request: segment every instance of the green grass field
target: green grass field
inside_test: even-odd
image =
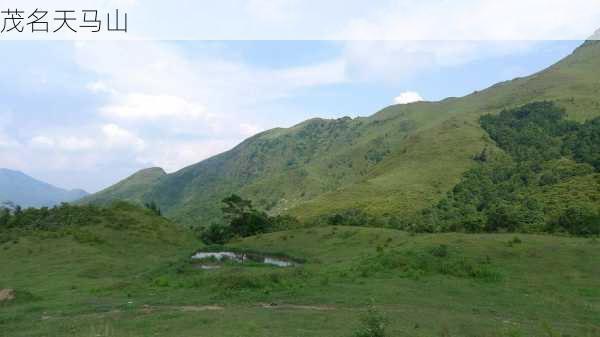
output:
[[[190,263],[189,256],[202,246],[191,233],[145,211],[122,207],[112,221],[131,224],[124,227],[111,226],[109,222],[93,224],[80,229],[95,234],[94,240],[82,240],[81,236],[59,235],[54,232],[34,232],[0,246],[0,288],[16,289],[16,300],[0,303],[0,336],[341,336],[351,336],[368,306],[373,304],[388,320],[388,336],[600,336],[600,242],[596,239],[514,234],[414,234],[388,229],[345,227],[310,228],[261,235],[232,242],[229,247],[281,254],[303,260],[303,264],[288,268],[269,267],[254,264],[238,265],[228,264],[217,270],[198,270]]]

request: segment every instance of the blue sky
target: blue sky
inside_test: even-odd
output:
[[[450,96],[461,96],[499,82],[539,71],[569,54],[582,41],[234,41],[181,41],[177,42],[145,41],[3,41],[0,45],[3,60],[0,85],[0,167],[18,169],[45,181],[67,188],[83,188],[92,192],[112,184],[139,169],[152,166],[160,166],[171,172],[228,149],[247,137],[260,131],[279,126],[289,126],[311,117],[337,118],[344,116],[367,116],[388,105],[396,103],[395,98],[408,91],[427,100],[438,100]]]

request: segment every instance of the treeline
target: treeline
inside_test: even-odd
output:
[[[20,237],[32,234],[42,237],[61,237],[71,235],[81,242],[97,242],[95,234],[87,231],[83,228],[93,225],[102,225],[108,228],[119,230],[135,227],[142,221],[152,221],[158,218],[158,209],[146,209],[119,200],[107,207],[100,207],[92,205],[74,205],[66,203],[50,208],[30,208],[24,209],[16,205],[6,204],[0,206],[0,244],[12,241],[17,242]]]
[[[590,177],[598,184],[600,165],[600,117],[581,124],[565,119],[563,110],[550,102],[536,102],[515,109],[502,111],[499,115],[488,115],[481,117],[480,123],[494,141],[506,154],[485,149],[474,158],[478,163],[476,167],[466,172],[461,181],[436,206],[424,211],[422,220],[415,225],[418,230],[431,232],[446,231],[486,232],[509,231],[536,232],[566,232],[576,235],[589,235],[600,234],[600,214],[598,208],[598,200],[570,199],[567,195],[558,209],[550,207],[545,201],[544,192],[562,183],[571,184],[574,177]]]
[[[111,211],[93,206],[76,206],[64,203],[52,208],[31,208],[23,209],[19,206],[12,205],[0,207],[0,244],[11,241],[17,243],[20,237],[29,233],[38,233],[42,235],[56,235],[58,236],[70,234],[74,236],[81,241],[91,242],[96,240],[95,236],[89,233],[80,231],[79,228],[101,221]]]
[[[19,206],[9,208],[5,207],[0,208],[0,231],[10,229],[33,229],[48,230],[68,226],[82,226],[90,223],[105,213],[102,209],[94,206],[77,206],[64,203],[60,205],[50,208],[45,207],[41,208],[31,208],[23,209]]]
[[[346,226],[373,227],[384,227],[400,229],[405,229],[412,222],[404,218],[392,214],[382,215],[375,215],[358,208],[352,208],[321,215],[308,221],[306,225],[310,227],[329,226],[337,226],[341,225]]]

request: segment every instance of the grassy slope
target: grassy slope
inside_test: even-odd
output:
[[[17,291],[17,301],[4,306],[0,303],[0,336],[34,335],[30,327],[35,322],[38,335],[53,336],[71,334],[66,326],[69,322],[54,318],[55,316],[68,317],[87,314],[91,312],[116,309],[127,302],[127,294],[119,291],[146,273],[149,267],[188,253],[197,244],[191,233],[163,218],[156,217],[148,211],[125,205],[121,205],[111,211],[111,215],[100,218],[98,222],[81,227],[77,232],[86,235],[62,235],[58,232],[39,232],[22,236],[16,241],[11,241],[0,246],[0,288],[11,288]],[[45,325],[60,324],[59,332],[45,332]]]
[[[254,237],[233,243],[234,247],[284,253],[306,259],[306,265],[289,269],[250,266],[240,267],[231,266],[215,271],[203,271],[192,268],[186,261],[195,244],[187,239],[185,232],[153,234],[157,220],[148,217],[155,225],[116,232],[97,226],[97,232],[108,240],[103,244],[83,244],[70,239],[23,239],[19,244],[2,245],[0,287],[17,288],[17,295],[29,290],[37,299],[26,298],[0,307],[0,336],[262,336],[316,336],[341,337],[350,335],[367,304],[374,303],[389,320],[390,336],[541,336],[546,324],[556,331],[575,336],[597,336],[600,332],[600,270],[596,267],[600,256],[600,242],[588,239],[529,235],[519,235],[521,243],[509,245],[514,235],[477,235],[455,234],[417,235],[392,230],[369,228],[331,227],[283,232]],[[499,277],[491,279],[451,273],[464,270],[465,266],[482,268]],[[424,264],[449,263],[448,273],[426,268],[419,272],[419,261]],[[448,245],[448,256],[435,258],[429,251],[441,244]],[[400,258],[401,263],[389,263],[381,269],[379,263],[391,261],[385,257]],[[278,305],[265,307],[264,302]],[[421,255],[406,255],[408,251]]]
[[[105,189],[93,195],[87,196],[77,201],[80,203],[92,203],[105,206],[109,205],[116,200],[138,203],[145,201],[143,197],[158,181],[166,175],[165,171],[160,168],[148,168],[140,171],[116,184]]]
[[[156,180],[156,184],[135,191],[145,193],[130,193],[116,186],[113,193],[100,193],[86,199],[87,202],[105,201],[114,198],[123,198],[134,201],[144,198],[158,200],[166,215],[186,224],[203,224],[219,215],[219,201],[227,194],[234,192],[253,200],[261,207],[275,213],[289,212],[304,219],[337,210],[359,207],[376,214],[392,213],[408,216],[433,203],[458,182],[463,172],[472,166],[471,156],[491,142],[478,123],[479,116],[538,100],[553,100],[567,109],[571,119],[583,120],[600,114],[600,78],[595,74],[600,67],[600,42],[587,42],[569,57],[546,70],[528,77],[502,83],[462,98],[453,98],[440,101],[391,106],[368,118],[330,120],[316,119],[307,121],[289,129],[275,129],[255,136],[245,141],[232,150]]]
[[[409,214],[434,203],[459,181],[461,174],[473,165],[472,157],[486,146],[494,146],[484,130],[479,126],[478,119],[482,115],[521,105],[538,100],[553,100],[566,109],[570,118],[581,121],[600,114],[600,78],[595,72],[600,66],[600,42],[594,41],[580,47],[574,54],[550,68],[531,76],[502,83],[459,99],[448,99],[442,102],[425,104],[428,110],[417,105],[412,106],[416,114],[428,113],[445,116],[441,122],[431,124],[422,130],[411,135],[395,154],[390,156],[379,165],[362,181],[336,192],[323,195],[296,207],[292,213],[301,217],[308,217],[332,210],[359,207],[381,214],[388,212]],[[397,106],[382,111],[377,115],[392,116],[398,114],[407,107]]]

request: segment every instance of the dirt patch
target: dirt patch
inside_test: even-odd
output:
[[[144,304],[140,309],[141,312],[145,314],[152,314],[159,311],[165,311],[165,310],[169,311],[192,312],[213,311],[224,310],[225,308],[220,306],[214,305],[195,305],[173,306],[153,306]]]
[[[150,314],[154,312],[155,310],[151,306],[147,305],[143,305],[141,311],[142,313],[146,314]]]
[[[0,303],[5,302],[7,302],[15,299],[16,297],[16,295],[14,289],[0,289]]]
[[[187,312],[211,311],[223,310],[224,308],[220,306],[212,305],[206,305],[204,306],[181,306],[176,308],[180,310],[180,311]]]
[[[288,309],[305,310],[309,310],[324,311],[333,310],[336,308],[332,306],[320,305],[304,305],[282,304],[278,304],[272,303],[266,304],[262,303],[264,304],[260,304],[260,307],[267,309]]]

